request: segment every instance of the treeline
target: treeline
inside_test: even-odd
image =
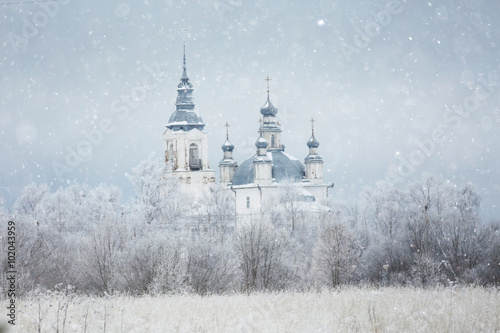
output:
[[[6,248],[7,221],[12,220],[16,222],[16,238],[17,294],[22,295],[34,290],[52,290],[66,285],[80,292],[97,294],[123,292],[138,294],[190,292],[202,294],[237,292],[292,290],[365,284],[426,286],[460,284],[500,285],[500,222],[481,223],[480,214],[480,198],[471,185],[457,185],[430,174],[401,190],[384,182],[363,192],[359,200],[348,203],[331,202],[328,207],[304,201],[303,194],[291,184],[283,184],[279,194],[261,216],[250,216],[247,221],[235,220],[233,192],[218,188],[195,200],[180,192],[176,180],[168,176],[163,163],[150,159],[138,165],[129,176],[137,194],[134,200],[125,205],[120,202],[121,192],[117,187],[102,184],[95,188],[82,184],[74,184],[51,193],[47,185],[32,184],[26,187],[10,212],[1,211],[1,247]],[[7,271],[7,251],[0,251],[2,270]],[[2,274],[1,288],[6,288],[5,274]]]

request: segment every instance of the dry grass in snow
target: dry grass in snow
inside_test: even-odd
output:
[[[128,296],[115,296],[104,298],[56,296],[38,296],[31,299],[18,300],[18,332],[51,332],[262,332],[500,332],[500,289],[473,287],[440,289],[388,288],[375,289],[365,288],[346,288],[336,291],[296,293],[262,293],[247,295],[200,296],[192,295],[134,297]]]

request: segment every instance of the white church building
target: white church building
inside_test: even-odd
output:
[[[308,152],[303,162],[286,153],[282,138],[281,126],[277,118],[278,110],[270,101],[268,84],[266,103],[260,108],[260,134],[255,143],[256,152],[240,164],[233,158],[234,145],[230,141],[226,129],[226,140],[222,146],[223,157],[219,164],[220,175],[219,182],[235,195],[235,212],[239,221],[260,216],[268,210],[276,207],[284,186],[291,188],[298,194],[294,199],[302,201],[312,209],[317,209],[326,203],[329,185],[325,183],[323,169],[324,162],[318,153],[319,141],[315,138],[313,125],[311,136],[307,142]],[[205,124],[195,109],[192,85],[187,75],[186,58],[184,49],[182,74],[177,90],[176,108],[171,116],[164,132],[165,152],[165,161],[172,167],[172,174],[180,179],[182,186],[201,192],[216,183],[215,171],[209,167],[208,135],[204,130]]]

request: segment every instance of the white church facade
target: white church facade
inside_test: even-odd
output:
[[[277,117],[278,109],[270,102],[268,86],[266,103],[260,108],[260,121],[259,136],[255,141],[256,152],[240,164],[233,158],[234,145],[230,141],[226,129],[226,140],[222,146],[223,157],[219,164],[220,175],[219,183],[235,194],[235,212],[238,220],[257,218],[271,209],[276,208],[285,187],[294,191],[296,200],[302,201],[312,209],[326,205],[329,185],[325,183],[323,168],[324,161],[318,153],[319,141],[315,138],[313,125],[311,136],[307,142],[308,153],[303,162],[286,153],[282,138],[282,129]],[[208,134],[204,131],[205,124],[195,108],[192,85],[187,74],[185,50],[184,50],[182,75],[177,91],[176,109],[171,116],[164,134],[165,150],[165,161],[171,166],[173,175],[179,178],[182,186],[200,192],[216,183],[215,171],[209,168]]]

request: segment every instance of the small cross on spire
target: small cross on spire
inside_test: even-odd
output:
[[[225,125],[224,125],[226,128],[226,137],[228,140],[228,130],[230,126],[227,121]]]
[[[186,35],[187,29],[185,28],[182,29],[183,44],[184,52],[183,58],[184,68],[186,65],[185,48],[186,40]]]
[[[310,121],[311,123],[311,129],[312,135],[314,138],[314,125],[315,121],[313,117],[312,117]]]
[[[262,135],[262,125],[263,121],[262,118],[259,118],[259,130],[261,137]]]
[[[272,80],[268,75],[265,80],[267,81],[267,92],[269,96],[270,82]]]

